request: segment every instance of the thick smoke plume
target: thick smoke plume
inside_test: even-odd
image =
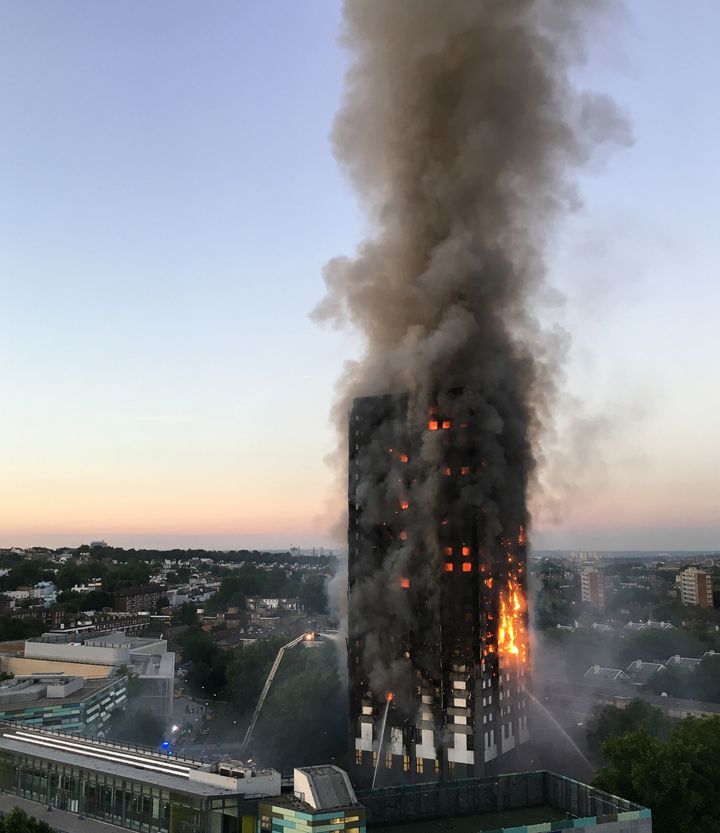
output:
[[[541,431],[550,418],[561,354],[557,340],[542,330],[535,315],[546,277],[544,249],[558,218],[577,204],[571,175],[601,141],[622,136],[625,125],[608,98],[576,92],[569,81],[569,67],[581,59],[591,19],[606,3],[582,0],[344,0],[344,43],[352,56],[343,103],[333,129],[334,152],[348,175],[372,225],[354,258],[338,257],[326,266],[327,295],[314,312],[316,318],[350,325],[364,337],[364,356],[349,364],[338,388],[337,422],[342,439],[340,459],[346,458],[347,414],[353,397],[393,393],[409,395],[405,419],[420,425],[434,401],[460,421],[471,413],[474,451],[481,464],[454,499],[450,510],[460,521],[471,512],[483,517],[482,544],[491,552],[527,525],[526,491],[537,469]],[[364,633],[372,688],[397,686],[398,662],[384,647],[388,628],[408,628],[418,616],[416,608],[395,588],[417,550],[438,552],[439,508],[444,441],[439,430],[422,441],[422,463],[412,476],[408,539],[398,542],[378,573],[376,564],[357,575],[354,590],[363,621],[351,625]],[[385,443],[399,432],[390,425],[360,462],[365,523],[374,524],[372,494],[378,494],[378,512],[397,487],[387,463]],[[424,596],[423,611],[433,610],[441,566],[439,557],[418,579]]]

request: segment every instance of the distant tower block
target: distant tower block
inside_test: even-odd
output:
[[[356,398],[349,418],[349,647],[351,778],[360,786],[393,784],[480,776],[498,771],[502,758],[528,739],[525,689],[528,672],[524,482],[522,460],[514,461],[511,450],[504,449],[502,432],[485,441],[486,416],[473,410],[474,398],[458,391],[443,393],[420,407],[404,395]]]

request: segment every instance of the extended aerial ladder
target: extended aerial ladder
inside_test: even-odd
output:
[[[274,678],[277,672],[286,651],[294,647],[304,641],[313,641],[319,636],[326,636],[332,638],[337,638],[336,634],[330,633],[326,634],[322,633],[313,633],[312,632],[302,634],[298,637],[284,645],[280,648],[275,658],[265,682],[240,748],[240,756],[243,757],[247,749],[257,721]]]

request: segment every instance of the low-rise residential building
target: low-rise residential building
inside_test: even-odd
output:
[[[158,603],[165,595],[165,587],[155,584],[148,584],[120,589],[114,593],[114,607],[116,611],[130,613],[145,612],[154,613],[158,607]]]

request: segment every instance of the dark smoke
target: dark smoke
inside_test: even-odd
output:
[[[560,215],[578,205],[571,172],[587,161],[598,142],[624,138],[625,126],[611,100],[573,90],[568,76],[571,65],[582,58],[589,24],[606,3],[576,0],[344,0],[344,43],[352,56],[344,100],[333,129],[334,154],[347,173],[370,220],[371,231],[353,258],[337,257],[326,266],[327,295],[314,312],[316,318],[349,325],[364,336],[364,355],[349,365],[340,383],[336,412],[341,441],[340,460],[346,459],[347,413],[353,397],[391,393],[408,395],[407,420],[419,425],[427,416],[429,403],[438,402],[459,421],[471,413],[474,453],[483,462],[450,509],[459,520],[472,513],[483,516],[482,544],[494,553],[503,537],[528,527],[527,490],[537,471],[543,427],[550,421],[561,357],[556,340],[542,329],[535,314],[546,278],[545,247]],[[353,592],[364,620],[353,625],[366,634],[366,659],[373,687],[392,687],[400,667],[387,644],[388,628],[406,629],[419,615],[397,588],[397,577],[406,573],[414,551],[438,552],[440,468],[444,458],[442,431],[426,437],[412,487],[409,540],[397,544],[381,567],[361,571]],[[385,440],[397,435],[399,426],[390,424],[361,462],[361,484],[367,483],[365,521],[373,524],[373,492],[380,507],[393,493],[397,479],[387,469]],[[440,558],[420,576],[428,610],[436,605]]]

